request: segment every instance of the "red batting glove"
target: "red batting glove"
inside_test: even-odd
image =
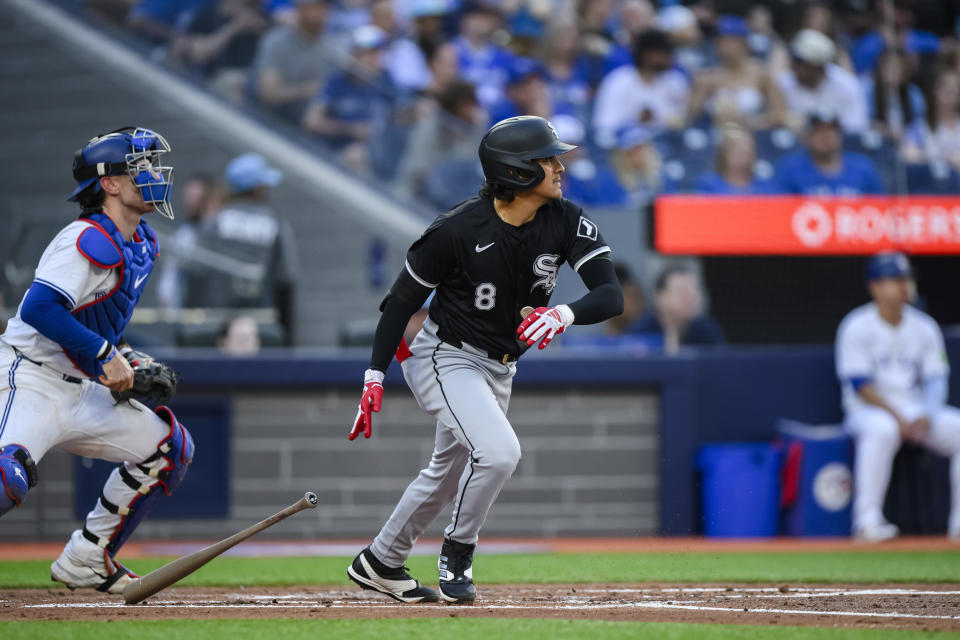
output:
[[[517,328],[517,334],[529,347],[539,340],[538,349],[544,349],[552,340],[555,336],[563,332],[567,326],[573,323],[574,317],[573,312],[565,305],[558,305],[554,307],[538,307],[525,318]]]
[[[364,376],[364,389],[353,427],[349,434],[348,439],[352,442],[362,431],[365,438],[370,438],[372,431],[372,413],[380,411],[382,405],[384,372],[372,369],[366,369]]]

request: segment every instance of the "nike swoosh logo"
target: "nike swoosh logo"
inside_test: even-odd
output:
[[[135,280],[134,287],[134,289],[139,288],[143,281],[147,278],[149,274],[143,274],[143,275],[139,277]]]
[[[495,242],[492,242],[482,247],[478,243],[475,247],[475,251],[478,253],[482,252],[489,248],[495,244]]]

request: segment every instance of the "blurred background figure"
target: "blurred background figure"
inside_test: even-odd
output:
[[[664,6],[657,14],[654,21],[654,27],[667,35],[673,47],[675,65],[690,79],[702,69],[713,64],[713,49],[705,42],[695,13],[689,8],[681,4],[675,4],[668,6]]]
[[[783,95],[789,114],[791,126],[799,131],[810,113],[822,110],[830,110],[839,115],[844,132],[855,133],[865,131],[870,123],[865,97],[859,84],[853,74],[834,63],[837,48],[829,37],[818,31],[806,29],[797,33],[790,45],[792,60],[791,68],[781,72],[776,80]]]
[[[955,170],[960,170],[960,75],[952,70],[944,69],[937,77],[926,120],[916,122],[909,132],[903,146],[903,153],[906,160],[912,162],[947,161]]]
[[[606,204],[620,205],[629,211],[639,211],[647,207],[663,187],[664,178],[662,171],[663,161],[661,155],[652,143],[652,133],[648,128],[641,126],[630,126],[621,130],[616,139],[616,146],[610,153],[610,161],[616,181],[603,189]]]
[[[157,288],[160,306],[169,309],[179,309],[183,307],[184,287],[184,280],[190,270],[189,264],[197,243],[197,239],[204,225],[215,217],[223,205],[223,194],[216,178],[212,174],[200,173],[192,176],[177,187],[180,203],[175,209],[177,219],[180,223],[171,237],[169,252],[165,253]]]
[[[168,51],[168,59],[204,74],[211,89],[235,102],[240,102],[244,99],[249,68],[254,61],[259,40],[270,24],[258,0],[218,0],[208,4],[194,14],[184,28],[173,40]]]
[[[412,198],[419,198],[423,193],[428,178],[437,171],[451,170],[460,167],[467,171],[473,171],[476,164],[476,150],[483,135],[488,127],[488,115],[479,104],[473,84],[464,80],[453,80],[446,85],[428,106],[428,111],[416,124],[411,132],[406,151],[401,161],[397,174],[397,185],[401,192]],[[470,182],[438,180],[454,192],[444,200],[457,197],[461,194],[473,194],[473,186]]]
[[[299,125],[308,101],[315,96],[335,69],[342,56],[336,42],[324,35],[328,11],[328,0],[296,0],[295,24],[278,24],[268,31],[260,41],[252,70],[256,96],[259,103],[275,115],[289,123]]]
[[[684,265],[669,265],[660,272],[655,281],[654,290],[653,308],[632,325],[631,331],[650,336],[662,337],[662,347],[667,354],[676,353],[680,347],[691,346],[720,345],[725,341],[722,329],[714,319],[703,313],[703,295],[699,279],[693,271]]]
[[[375,133],[389,126],[394,113],[397,90],[392,80],[381,64],[381,54],[387,42],[387,34],[373,24],[356,28],[351,37],[352,55],[346,70],[335,73],[308,106],[304,117],[303,126],[307,131],[317,134],[323,142],[339,153],[345,165],[359,175],[371,175],[370,145]]]
[[[689,83],[684,74],[673,68],[673,47],[668,37],[660,31],[651,30],[637,36],[633,44],[634,63],[616,68],[605,77],[598,88],[594,110],[593,123],[597,142],[602,146],[609,147],[615,143],[617,130],[633,125],[643,125],[655,130],[682,125],[689,94]]]
[[[458,35],[453,40],[458,52],[460,72],[463,78],[473,83],[476,88],[479,101],[488,110],[493,108],[504,96],[504,87],[515,55],[508,49],[493,42],[492,36],[501,25],[501,15],[497,8],[480,0],[469,0],[461,10]]]
[[[184,306],[201,307],[274,309],[285,334],[284,344],[292,344],[294,324],[295,287],[299,269],[294,233],[288,221],[277,214],[268,203],[270,189],[280,184],[283,176],[282,172],[268,165],[264,157],[254,152],[237,157],[228,164],[225,171],[228,194],[222,209],[203,225],[197,239],[197,248],[209,252],[219,267],[212,270],[208,267],[192,271],[186,281]]]
[[[887,49],[877,60],[877,65],[873,73],[862,76],[861,81],[866,98],[872,127],[895,141],[901,140],[906,132],[922,125],[926,112],[926,104],[922,91],[911,80],[909,60],[903,50]]]
[[[197,12],[204,8],[210,0],[139,0],[133,4],[126,16],[127,27],[138,36],[158,45],[164,45],[174,39]]]
[[[908,304],[913,292],[913,277],[908,258],[903,253],[881,253],[870,259],[867,269],[867,284],[872,301],[853,310],[840,323],[836,339],[836,370],[842,385],[845,424],[855,439],[853,525],[853,536],[866,541],[881,541],[898,536],[899,528],[884,518],[883,503],[890,481],[894,457],[903,442],[912,442],[952,458],[950,476],[952,498],[948,526],[948,536],[960,539],[960,410],[947,404],[949,367],[942,333],[934,318]]]
[[[493,106],[490,116],[491,124],[512,117],[523,115],[534,115],[551,120],[554,111],[547,83],[547,70],[537,59],[516,57],[512,63],[508,72],[505,88],[505,97]]]
[[[782,157],[776,168],[775,185],[776,192],[820,196],[851,196],[886,193],[886,189],[875,165],[870,159],[862,154],[844,151],[840,117],[834,112],[825,110],[810,114],[804,138],[805,148]]]
[[[746,21],[738,16],[727,15],[719,18],[717,22],[716,52],[719,65],[705,70],[696,76],[687,113],[688,123],[696,120],[704,113],[708,115],[716,127],[730,122],[737,123],[751,129],[763,129],[786,124],[786,109],[782,94],[763,64],[750,57],[747,41],[749,31]]]
[[[260,352],[261,344],[258,325],[255,319],[249,316],[240,315],[225,321],[221,327],[216,340],[217,349],[222,353],[234,356],[251,356]]]
[[[723,195],[745,195],[768,194],[774,192],[774,184],[768,179],[761,179],[756,176],[755,167],[757,161],[756,146],[753,136],[749,131],[736,125],[727,125],[723,130],[716,150],[715,163],[715,170],[699,175],[694,190],[699,193]]]
[[[549,27],[540,46],[538,57],[545,65],[549,93],[556,112],[573,115],[585,124],[589,122],[590,110],[594,89],[599,80],[590,58],[583,50],[579,31],[575,23],[564,20],[555,20]]]

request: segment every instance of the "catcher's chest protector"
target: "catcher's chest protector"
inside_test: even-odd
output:
[[[158,246],[155,232],[144,222],[140,222],[131,241],[126,241],[107,215],[99,213],[84,219],[91,227],[82,232],[77,241],[77,250],[94,265],[103,269],[118,269],[119,280],[116,287],[106,295],[73,311],[73,315],[82,324],[115,345],[123,333],[142,294],[146,281],[152,270],[158,253]],[[102,372],[102,367],[96,359],[63,349],[67,356],[91,378],[99,376]]]

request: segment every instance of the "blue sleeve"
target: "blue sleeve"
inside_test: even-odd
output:
[[[863,386],[872,382],[872,380],[870,377],[862,376],[852,377],[849,380],[849,381],[854,391],[858,392]]]
[[[45,284],[34,282],[25,297],[20,312],[20,318],[44,336],[69,350],[94,358],[98,355],[106,342],[104,338],[85,327],[71,315],[67,308],[68,302],[64,296]]]
[[[947,376],[935,376],[924,380],[923,384],[924,398],[924,406],[928,417],[934,416],[947,402],[948,393]]]

